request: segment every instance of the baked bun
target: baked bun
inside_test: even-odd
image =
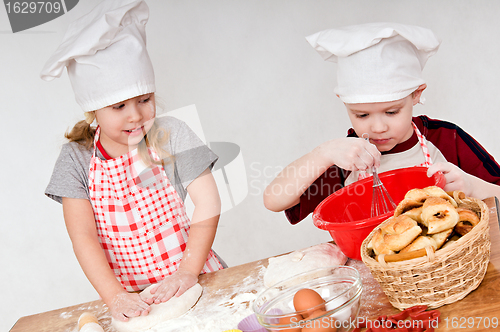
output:
[[[423,221],[422,220],[421,215],[423,207],[421,205],[420,207],[414,208],[405,212],[403,215],[407,216],[411,218],[417,222],[417,223],[422,224]]]
[[[412,242],[422,231],[415,220],[407,216],[401,215],[401,216],[394,218],[383,227],[377,230],[371,240],[369,245],[374,251],[376,255],[383,254],[392,254],[402,249]]]
[[[384,235],[384,234],[381,228],[377,229],[368,245],[367,246],[368,248],[373,250],[373,251],[376,255],[383,254],[390,255],[395,253],[396,252],[388,248],[383,239]]]
[[[429,246],[434,247],[435,245],[431,238],[427,236],[418,236],[413,242],[404,248],[399,252],[403,253],[413,251],[425,248]]]
[[[446,200],[451,203],[454,207],[458,207],[456,201],[441,188],[437,186],[429,186],[422,189],[411,189],[405,194],[404,198],[396,208],[394,216],[396,217],[412,209],[422,206],[427,199],[433,197],[438,197]]]
[[[436,197],[438,197],[446,200],[452,204],[455,209],[458,205],[457,202],[446,192],[441,188],[437,186],[430,186],[423,189],[425,192],[429,194],[429,196]]]
[[[463,236],[464,235],[468,233],[474,227],[478,224],[480,220],[476,213],[471,210],[463,208],[457,208],[457,211],[459,216],[459,220],[457,224],[454,229],[459,234]]]
[[[394,217],[397,217],[401,215],[410,210],[421,207],[424,203],[410,198],[405,198],[400,202],[396,208],[394,213]]]
[[[458,240],[460,239],[460,236],[456,235],[454,235],[440,248],[443,249],[452,245]]]
[[[423,205],[421,217],[424,225],[428,227],[428,234],[435,234],[441,232],[445,230],[454,228],[459,221],[459,217],[458,213],[453,205],[449,201],[442,198],[434,197],[430,197],[425,201]]]
[[[461,191],[447,192],[436,186],[430,186],[422,189],[413,189],[408,191],[403,199],[395,209],[393,217],[387,220],[373,232],[373,236],[367,246],[373,253],[372,257],[380,261],[393,262],[418,258],[454,244],[459,238],[467,233],[480,222],[481,213],[468,204],[465,194]]]
[[[452,233],[454,229],[449,229],[442,232],[436,234],[425,236],[419,236],[410,244],[404,248],[399,252],[403,253],[413,251],[425,248],[429,246],[433,247],[434,251],[438,250],[445,243],[447,239]]]
[[[447,229],[445,231],[431,235],[432,240],[434,241],[436,245],[435,250],[440,249],[444,244],[452,233],[453,233],[453,229]]]
[[[422,203],[422,205],[424,201],[432,195],[430,195],[428,194],[425,189],[411,189],[405,194],[404,198],[410,200],[411,200]]]

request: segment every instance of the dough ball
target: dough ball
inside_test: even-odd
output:
[[[158,304],[152,304],[150,313],[146,316],[142,316],[130,318],[127,322],[124,322],[112,319],[112,325],[118,332],[140,332],[145,331],[162,322],[179,317],[185,313],[196,304],[202,293],[202,286],[197,283],[180,296],[178,297],[173,297],[166,302]],[[150,289],[155,285],[151,285],[142,292],[150,295]]]

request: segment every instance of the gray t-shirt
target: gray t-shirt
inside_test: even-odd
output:
[[[184,122],[172,117],[167,116],[155,119],[157,124],[169,133],[169,139],[163,149],[174,156],[174,164],[165,161],[165,171],[168,178],[173,185],[180,197],[184,200],[187,194],[186,187],[207,168],[212,168],[218,158],[196,135]],[[63,145],[59,156],[57,160],[49,183],[45,191],[45,195],[62,204],[62,197],[89,199],[88,177],[93,148],[89,149],[77,142],[70,142]],[[101,159],[105,159],[97,148],[97,156]]]

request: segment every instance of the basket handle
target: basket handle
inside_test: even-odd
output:
[[[464,192],[459,190],[454,190],[456,191],[447,191],[446,193],[450,196],[455,200],[457,204],[460,204],[466,197],[465,193]]]
[[[435,257],[434,253],[434,249],[432,246],[428,246],[428,247],[408,252],[395,254],[385,255],[383,254],[377,255],[376,260],[383,266],[387,266],[387,263],[393,262],[397,262],[427,256],[429,261],[433,261]]]

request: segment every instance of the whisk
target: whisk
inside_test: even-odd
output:
[[[371,217],[373,217],[390,212],[396,208],[396,205],[381,181],[379,177],[375,167],[372,167],[373,183],[373,189],[371,207]]]
[[[371,217],[373,217],[390,212],[396,208],[396,205],[381,181],[376,170],[375,166],[372,167],[373,183],[373,187],[371,207]],[[361,136],[366,140],[369,141],[369,135],[366,133]]]

